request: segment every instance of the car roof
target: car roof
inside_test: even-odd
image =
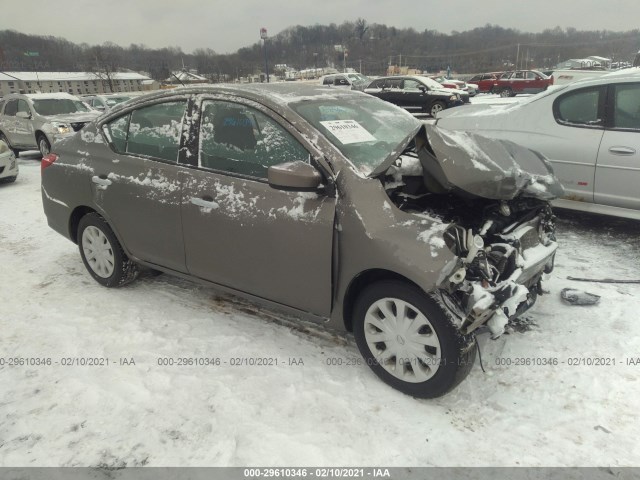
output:
[[[358,95],[364,95],[360,92],[347,90],[329,90],[323,86],[307,83],[283,82],[270,84],[243,84],[239,85],[229,84],[205,85],[180,87],[173,89],[141,96],[133,99],[129,105],[155,98],[171,97],[177,95],[210,94],[234,94],[249,98],[261,98],[274,103],[287,104],[319,96],[332,97],[346,97]]]
[[[287,82],[268,84],[259,83],[249,84],[223,84],[188,86],[165,90],[134,97],[125,103],[118,104],[110,111],[108,117],[112,118],[114,113],[129,109],[133,109],[137,106],[152,101],[184,96],[199,95],[213,95],[218,94],[241,97],[264,104],[281,113],[292,103],[307,100],[315,100],[320,98],[333,99],[360,97],[371,97],[367,94],[359,91],[344,89],[330,89],[320,84]]]

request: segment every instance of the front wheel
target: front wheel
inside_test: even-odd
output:
[[[444,395],[460,383],[469,373],[475,360],[477,346],[474,339],[461,334],[451,321],[443,306],[411,284],[393,280],[375,283],[366,289],[357,300],[354,310],[354,335],[359,349],[366,362],[378,377],[394,388],[406,394],[419,398],[432,398]]]
[[[432,104],[432,105],[430,109],[430,115],[435,118],[436,118],[437,114],[444,110],[446,106],[443,102],[437,101]]]
[[[42,156],[44,157],[48,155],[50,152],[50,147],[51,149],[50,143],[44,134],[40,134],[37,139],[38,143],[38,147]]]
[[[106,287],[120,287],[136,279],[139,273],[139,266],[127,257],[112,230],[103,218],[95,212],[86,215],[80,220],[77,233],[78,243],[81,257],[85,266],[91,275],[97,282]]]

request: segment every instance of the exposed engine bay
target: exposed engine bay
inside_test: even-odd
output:
[[[449,182],[441,170],[432,171],[439,161],[429,143],[416,139],[380,178],[391,201],[402,211],[430,217],[449,225],[443,235],[446,246],[456,255],[456,260],[443,271],[438,288],[443,302],[459,321],[459,328],[465,335],[486,324],[494,338],[502,334],[509,319],[515,318],[533,305],[538,295],[542,294],[542,274],[552,272],[557,245],[555,235],[555,220],[548,200],[549,196],[527,187],[536,183],[535,179],[523,183],[511,198],[502,194],[489,198],[472,193]]]

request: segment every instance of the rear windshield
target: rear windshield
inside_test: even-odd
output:
[[[55,98],[50,98],[46,99],[33,99],[33,105],[36,112],[41,115],[46,116],[64,114],[68,114],[92,111],[83,102],[79,100]]]

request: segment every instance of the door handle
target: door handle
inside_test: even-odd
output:
[[[113,183],[112,182],[112,181],[107,178],[107,177],[103,175],[104,176],[93,176],[91,180],[96,185],[98,189],[104,190]]]
[[[628,147],[620,146],[614,146],[609,148],[609,152],[615,155],[619,155],[624,156],[634,155],[636,152],[636,150],[632,148]]]
[[[212,199],[214,198],[208,195],[205,195],[201,197],[191,197],[190,203],[197,206],[209,211],[219,208],[219,204]]]

